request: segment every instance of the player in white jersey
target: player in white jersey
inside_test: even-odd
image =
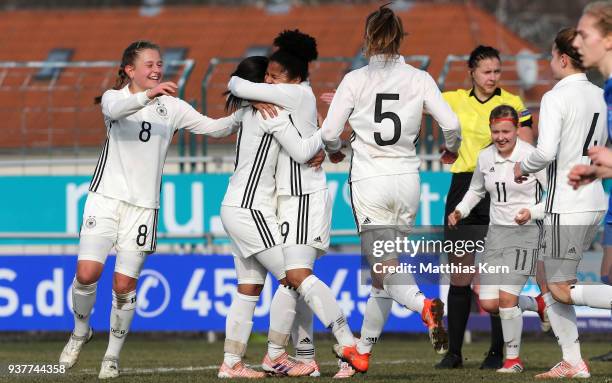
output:
[[[485,254],[482,262],[487,265],[507,267],[509,272],[489,273],[481,273],[479,299],[482,308],[491,313],[500,315],[506,349],[506,360],[498,372],[511,373],[523,372],[524,366],[519,357],[522,329],[522,314],[523,310],[538,311],[543,318],[544,304],[543,300],[519,294],[530,276],[535,274],[538,257],[538,248],[541,237],[542,220],[544,216],[544,204],[541,200],[541,188],[546,182],[546,175],[544,169],[520,184],[514,182],[514,165],[528,156],[536,149],[528,143],[518,138],[519,117],[514,107],[502,104],[491,111],[490,118],[491,137],[494,144],[482,150],[479,154],[475,170],[468,191],[452,213],[448,217],[448,226],[453,227],[463,218],[468,217],[471,211],[484,197],[487,191],[491,197],[489,214],[490,218],[489,229],[486,237]]]
[[[285,347],[291,332],[294,318],[286,315],[287,310],[294,312],[299,295],[326,327],[330,328],[340,344],[349,347],[354,346],[355,340],[331,289],[311,273],[315,259],[329,247],[329,233],[331,222],[331,202],[328,194],[325,174],[322,169],[301,165],[286,151],[281,151],[276,172],[278,200],[277,210],[283,238],[287,281],[292,288],[278,289],[271,303],[269,343],[268,352],[262,364],[265,370],[282,374],[286,357]],[[228,87],[233,94],[241,98],[265,102],[280,106],[290,114],[292,123],[303,138],[317,133],[316,99],[308,83],[308,63],[317,58],[316,43],[312,37],[302,34],[296,37],[300,49],[294,49],[284,46],[271,55],[266,75],[266,84],[254,83],[233,76]],[[358,371],[368,369],[359,365],[360,359],[352,362]]]
[[[232,240],[233,251],[238,280],[238,293],[234,300],[227,318],[224,362],[218,374],[222,378],[241,377],[264,377],[263,373],[257,372],[245,366],[240,359],[244,355],[252,324],[252,316],[268,270],[281,282],[280,291],[287,290],[284,256],[274,196],[276,189],[275,173],[281,148],[285,149],[300,165],[312,158],[322,147],[319,130],[303,141],[293,125],[288,111],[281,111],[276,118],[264,120],[261,114],[247,111],[252,107],[246,105],[237,142],[235,171],[231,178],[221,209],[221,218],[225,229]],[[241,61],[231,80],[242,79],[256,83],[263,81],[269,60],[264,57],[251,57]],[[303,376],[313,372],[314,367],[292,361],[283,353],[269,363],[263,363],[263,368],[269,372],[276,372],[291,376]],[[226,108],[237,109],[244,99],[231,94]],[[285,307],[282,314],[292,319],[295,313],[294,309]],[[287,330],[280,330],[288,332],[292,323],[291,319]],[[276,334],[271,329],[271,339]]]
[[[515,166],[515,179],[520,183],[525,174],[534,173],[547,167],[548,181],[546,208],[546,247],[543,255],[550,294],[544,294],[549,319],[563,352],[563,360],[547,372],[536,376],[540,378],[565,377],[589,378],[590,372],[581,357],[574,304],[609,309],[612,301],[612,287],[603,285],[577,285],[577,269],[585,247],[589,247],[606,210],[606,197],[600,180],[575,190],[567,183],[569,170],[576,164],[589,164],[588,148],[607,141],[606,120],[606,108],[602,90],[588,81],[576,50],[571,46],[576,33],[574,28],[565,28],[557,34],[552,51],[551,67],[554,77],[559,81],[543,98],[541,102],[538,145],[536,151]]]
[[[100,97],[107,137],[93,176],[84,210],[80,237],[77,270],[72,287],[72,296],[75,326],[67,345],[63,349],[59,362],[69,368],[76,363],[83,345],[91,339],[93,333],[89,325],[91,311],[95,302],[97,285],[109,251],[114,247],[117,252],[113,285],[109,343],[100,370],[99,378],[113,378],[119,376],[118,361],[120,352],[130,327],[136,305],[136,283],[146,257],[155,251],[161,177],[168,148],[175,132],[183,127],[194,133],[226,136],[238,122],[237,115],[214,120],[200,114],[187,103],[172,96],[178,87],[172,82],[161,82],[163,64],[158,46],[146,41],[139,41],[131,44],[124,52],[116,86]]]
[[[398,265],[398,255],[394,251],[379,258],[372,257],[372,239],[391,240],[405,236],[413,227],[419,204],[419,160],[415,149],[423,113],[430,113],[441,126],[450,152],[456,153],[459,143],[459,121],[443,98],[435,82],[428,73],[407,65],[399,54],[399,48],[404,35],[401,20],[384,5],[367,17],[365,33],[365,52],[370,64],[345,75],[334,96],[323,126],[323,139],[332,161],[342,160],[340,135],[347,120],[353,129],[351,144],[353,152],[349,182],[356,224],[361,236],[362,252],[371,264]],[[426,299],[420,291],[412,275],[403,273],[372,273],[372,291],[366,306],[360,341],[357,347],[358,353],[369,353],[380,335],[394,300],[411,310],[420,313],[429,331],[432,343],[437,353],[445,352],[448,340],[442,323],[443,303],[438,299]]]

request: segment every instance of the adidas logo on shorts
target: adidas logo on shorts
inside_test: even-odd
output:
[[[312,341],[307,337],[303,338],[303,339],[299,341],[299,344],[312,344]]]
[[[573,247],[569,249],[568,254],[576,254],[576,250],[575,247]]]
[[[366,217],[363,222],[362,224],[370,224],[371,222],[372,221],[368,218],[370,217]]]
[[[317,242],[322,243],[322,240],[320,236],[318,238],[317,236],[314,240],[314,242]]]

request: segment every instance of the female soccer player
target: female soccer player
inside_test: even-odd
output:
[[[540,133],[537,149],[515,166],[515,180],[520,183],[525,175],[547,168],[548,178],[546,209],[546,247],[544,253],[544,260],[549,293],[544,295],[548,317],[562,350],[563,360],[547,372],[536,376],[538,378],[589,378],[591,373],[581,356],[574,305],[584,305],[598,308],[611,309],[612,295],[612,285],[577,285],[577,269],[584,250],[590,245],[605,212],[606,197],[600,179],[575,190],[567,182],[568,173],[577,164],[585,165],[589,163],[588,151],[591,146],[606,142],[607,136],[605,116],[607,112],[602,90],[588,81],[578,53],[572,44],[577,32],[572,28],[565,28],[556,35],[552,51],[551,67],[553,75],[559,82],[542,97],[539,126]]]
[[[522,328],[522,311],[519,304],[519,298],[532,303],[533,298],[519,295],[530,275],[535,273],[540,235],[541,221],[535,222],[544,218],[544,204],[540,203],[541,188],[546,182],[546,175],[544,171],[540,171],[521,184],[514,183],[514,163],[527,157],[536,148],[516,137],[519,126],[519,117],[515,109],[508,105],[499,105],[491,111],[490,120],[491,138],[494,144],[482,150],[479,154],[469,188],[462,200],[448,217],[448,226],[455,227],[460,220],[468,216],[474,207],[484,198],[486,193],[492,196],[490,204],[490,225],[487,233],[486,250],[483,261],[492,266],[508,266],[511,273],[481,274],[479,299],[482,307],[490,313],[499,314],[506,344],[506,362],[497,372],[522,372],[525,368],[519,356]]]
[[[72,295],[75,327],[58,361],[69,368],[76,363],[83,345],[92,338],[93,333],[89,325],[90,316],[96,297],[97,284],[109,251],[114,247],[117,253],[113,283],[109,344],[102,362],[99,375],[100,379],[117,377],[119,373],[118,362],[121,349],[130,327],[136,305],[136,283],[146,257],[155,251],[161,177],[168,148],[176,130],[184,128],[196,133],[213,135],[218,137],[230,134],[238,119],[236,115],[214,120],[200,114],[187,103],[174,97],[177,87],[173,82],[162,82],[163,68],[159,47],[151,42],[138,41],[129,45],[124,51],[115,87],[105,92],[100,99],[107,133],[107,137],[91,181],[81,227],[77,270],[72,289]]]
[[[295,310],[298,294],[303,297],[304,301],[317,316],[325,326],[330,328],[341,345],[348,347],[354,346],[355,341],[332,291],[312,273],[315,260],[326,251],[329,245],[329,234],[331,223],[331,202],[328,192],[325,174],[322,169],[298,164],[287,151],[281,151],[276,172],[278,199],[277,210],[283,238],[288,285],[294,288],[278,289],[271,303],[269,343],[268,352],[262,364],[267,371],[280,373],[285,369],[286,354],[284,348],[288,341],[294,318],[286,315],[285,310]],[[294,44],[285,44],[271,55],[266,74],[266,84],[251,82],[233,76],[229,84],[229,90],[237,97],[279,105],[287,111],[296,130],[303,137],[309,137],[317,132],[316,99],[308,83],[308,63],[318,56],[315,39],[305,34],[294,35]],[[367,371],[367,358],[353,357],[356,370]]]
[[[444,98],[458,116],[461,127],[461,145],[458,152],[458,158],[451,167],[452,177],[445,207],[445,227],[447,227],[447,217],[452,213],[467,191],[475,168],[478,152],[492,143],[488,119],[493,108],[503,104],[509,105],[515,108],[519,115],[520,124],[518,135],[522,140],[531,143],[533,139],[531,128],[532,121],[530,113],[524,106],[520,98],[499,87],[501,72],[501,63],[499,52],[494,48],[486,46],[479,46],[470,53],[467,65],[472,84],[471,90],[460,89],[443,93]],[[462,366],[462,349],[463,339],[470,311],[472,291],[471,286],[473,274],[451,274],[447,303],[449,342],[449,350],[436,368],[456,368]],[[490,197],[486,194],[479,204],[472,209],[471,214],[460,222],[459,230],[445,232],[445,238],[450,239],[456,238],[461,239],[466,235],[473,240],[482,240],[489,223]],[[501,368],[503,361],[503,336],[499,316],[491,315],[492,336],[490,349],[480,368]],[[469,265],[474,263],[474,253],[459,257],[449,253],[449,263]],[[464,225],[476,225],[471,228],[460,228]]]
[[[218,376],[222,378],[245,377],[264,377],[263,373],[252,370],[241,362],[251,330],[253,313],[268,270],[282,283],[276,295],[291,291],[287,285],[284,256],[274,200],[276,189],[275,173],[281,148],[298,164],[304,163],[313,157],[322,147],[320,132],[314,132],[310,138],[303,140],[293,125],[288,111],[281,111],[277,117],[265,120],[253,110],[243,114],[242,125],[237,142],[235,171],[231,178],[221,209],[221,218],[225,229],[232,240],[234,259],[238,280],[238,292],[232,304],[226,323],[225,357]],[[290,360],[283,349],[278,355],[265,357],[263,367],[265,371],[292,376],[304,376],[313,372],[314,367]],[[269,60],[264,57],[250,57],[241,62],[232,77],[232,81],[242,80],[254,83],[263,82]],[[277,328],[271,318],[270,341],[286,342],[295,314],[295,307],[274,307],[273,300],[271,317],[277,311],[290,319],[285,326]],[[251,109],[250,105],[242,107],[243,99],[231,93],[226,104],[228,109]]]
[[[405,63],[399,52],[404,33],[401,20],[391,9],[383,6],[366,18],[364,46],[369,65],[345,75],[334,96],[323,126],[323,138],[333,163],[342,160],[340,135],[347,120],[355,132],[350,140],[353,151],[349,181],[355,220],[361,238],[362,252],[372,267],[381,263],[385,266],[398,264],[398,253],[391,252],[378,259],[373,256],[372,239],[393,240],[405,237],[411,230],[418,210],[420,191],[419,168],[420,162],[415,149],[423,112],[430,113],[441,126],[450,152],[456,152],[459,145],[458,136],[459,124],[455,115],[442,97],[434,81],[427,72],[419,70]],[[447,345],[446,333],[442,324],[443,304],[439,299],[428,299],[420,292],[412,275],[401,273],[376,273],[372,268],[372,291],[366,306],[360,341],[357,346],[358,354],[368,354],[381,333],[394,300],[411,310],[420,314],[429,331],[432,343],[436,351],[443,353]],[[348,349],[338,347],[337,354],[346,357]]]

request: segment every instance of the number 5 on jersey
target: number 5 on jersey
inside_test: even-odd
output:
[[[374,132],[374,138],[377,145],[384,146],[393,145],[399,141],[401,134],[401,121],[398,115],[393,112],[382,112],[382,104],[384,100],[388,100],[399,101],[399,94],[380,93],[376,95],[374,118],[374,122],[379,123],[386,119],[390,119],[394,125],[394,133],[392,138],[388,140],[384,140],[379,132]]]

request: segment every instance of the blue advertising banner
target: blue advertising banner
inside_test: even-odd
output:
[[[0,178],[0,232],[41,232],[78,233],[82,218],[82,214],[90,180],[89,176],[5,176]],[[222,227],[219,215],[220,207],[229,179],[230,174],[183,174],[164,176],[162,186],[159,232],[185,233],[222,232]],[[444,204],[450,180],[450,174],[439,172],[422,172],[421,177],[421,204],[417,221],[418,225],[438,225],[443,222]],[[328,185],[333,201],[332,230],[356,229],[350,203],[350,194],[345,173],[332,173],[328,175]]]
[[[137,295],[137,314],[131,328],[136,331],[159,330],[188,330],[192,331],[209,330],[225,331],[225,318],[230,308],[232,296],[236,290],[236,277],[232,257],[225,255],[154,255],[149,257],[139,280]],[[0,331],[35,330],[71,330],[73,325],[71,305],[71,287],[76,267],[76,256],[0,256]],[[326,255],[316,263],[315,272],[333,291],[352,328],[359,329],[362,323],[365,306],[370,290],[370,285],[361,284],[360,257],[356,255]],[[111,288],[115,257],[110,256],[98,286],[97,299],[91,321],[93,329],[108,331],[111,302]],[[394,303],[390,318],[386,328],[393,331],[424,331],[420,316]],[[269,275],[255,312],[254,331],[268,331],[270,304],[277,284]],[[428,283],[421,286],[424,293],[429,296],[436,296],[440,293],[437,285]],[[316,321],[316,330],[324,330],[320,322]]]
[[[163,330],[168,331],[224,331],[225,321],[236,286],[236,278],[232,257],[225,255],[154,255],[149,257],[139,280],[137,295],[137,313],[132,326],[133,331]],[[48,256],[0,256],[0,331],[43,330],[71,331],[73,324],[71,305],[71,287],[76,265],[76,255]],[[371,286],[361,283],[360,255],[326,255],[316,263],[315,272],[332,290],[352,329],[358,333]],[[108,331],[111,302],[111,284],[115,258],[110,256],[98,286],[97,299],[91,323],[95,330]],[[385,330],[397,332],[421,332],[425,330],[418,315],[394,303]],[[577,309],[580,330],[599,331],[612,331],[609,310]],[[277,285],[269,276],[255,312],[254,331],[268,331],[270,304]],[[439,286],[438,275],[432,274],[424,278],[416,276],[420,288],[427,297],[446,297],[446,285]],[[539,326],[536,313],[526,313],[525,329],[531,330]],[[437,259],[426,254],[408,260],[410,264],[427,263],[437,264]],[[488,321],[472,315],[470,329],[487,329]],[[523,293],[537,295],[537,285],[528,284]],[[579,279],[584,282],[591,280],[588,273],[579,275]],[[320,322],[315,321],[316,331],[325,331]]]

